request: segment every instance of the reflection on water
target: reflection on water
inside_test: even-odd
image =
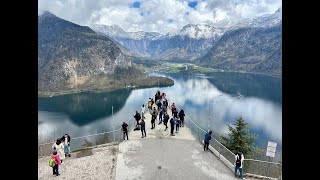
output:
[[[75,124],[79,126],[82,126],[87,124],[91,124],[92,122],[101,118],[106,118],[112,115],[112,111],[111,106],[113,106],[115,112],[119,111],[124,105],[132,90],[123,90],[115,91],[107,93],[84,93],[68,95],[59,96],[50,98],[39,98],[38,103],[39,101],[38,110],[43,111],[56,112],[63,113],[69,116],[70,120]],[[62,119],[56,118],[58,120]]]
[[[175,102],[177,106],[184,109],[187,115],[205,129],[209,128],[219,134],[228,132],[227,125],[233,123],[236,117],[242,116],[251,126],[251,131],[259,135],[255,143],[264,149],[267,145],[267,141],[273,141],[278,143],[281,148],[282,136],[282,117],[281,94],[281,79],[257,75],[234,74],[226,73],[212,74],[208,77],[198,77],[193,75],[171,74],[157,74],[172,78],[175,82],[174,86],[159,88],[160,90],[166,93],[171,102]],[[114,105],[114,119],[116,128],[119,128],[122,122],[129,119],[134,113],[143,103],[147,103],[149,97],[154,97],[155,92],[158,88],[147,88],[149,89],[124,90],[107,93],[85,93],[73,95],[68,95],[49,98],[39,98],[39,133],[45,134],[52,137],[56,133],[63,133],[67,132],[73,137],[81,136],[106,131],[112,130],[112,125],[111,106]],[[238,99],[234,98],[234,94],[240,94],[246,97],[242,99]],[[211,118],[209,122],[209,109]],[[147,119],[147,123],[151,122]]]

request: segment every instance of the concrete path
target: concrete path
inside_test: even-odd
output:
[[[116,180],[133,180],[137,179],[142,180],[157,179],[161,180],[165,179],[184,180],[204,179],[231,180],[236,179],[233,175],[232,171],[225,166],[212,152],[203,152],[203,145],[198,141],[195,138],[187,127],[181,127],[179,132],[174,134],[176,136],[170,136],[170,126],[169,122],[167,131],[164,131],[165,127],[163,124],[159,125],[156,120],[156,128],[151,130],[151,115],[147,112],[145,115],[147,138],[141,138],[141,131],[129,131],[129,140],[124,141],[119,144],[119,148],[116,171]],[[172,112],[168,109],[170,117]]]

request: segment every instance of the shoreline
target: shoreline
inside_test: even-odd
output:
[[[126,90],[137,89],[149,88],[160,87],[166,87],[173,86],[175,82],[171,79],[166,77],[161,77],[152,76],[148,77],[145,77],[147,80],[156,79],[160,81],[153,81],[153,83],[144,84],[143,81],[134,82],[129,86],[131,87],[119,86],[109,88],[105,86],[105,87],[98,88],[94,89],[85,88],[76,90],[60,91],[38,91],[38,98],[59,96],[71,94],[88,93],[103,93],[115,91],[119,90],[123,90],[128,89]]]

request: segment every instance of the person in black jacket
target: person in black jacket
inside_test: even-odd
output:
[[[184,117],[185,115],[183,109],[181,109],[179,113],[179,117],[181,121],[180,126],[181,128],[181,126],[184,127]]]
[[[71,140],[70,136],[66,133],[65,135],[61,137],[61,142],[63,142],[64,146],[65,157],[66,156],[67,156],[71,157],[70,150],[70,140]]]
[[[168,122],[170,117],[169,116],[167,113],[168,112],[164,112],[163,122],[164,122],[165,127],[166,127],[164,131],[166,131],[167,127],[168,129],[167,124]]]
[[[128,128],[127,130],[128,124],[125,122],[123,122],[122,126],[123,134],[123,138],[125,141],[125,135],[127,138],[128,141]]]
[[[136,126],[137,128],[139,124],[139,120],[141,119],[141,116],[138,112],[137,110],[136,113],[134,116],[134,117],[136,121]]]
[[[140,123],[141,128],[142,136],[141,138],[146,137],[145,124],[145,122],[143,118]]]
[[[171,132],[171,136],[175,136],[173,133],[174,129],[175,121],[173,117],[170,119],[171,129],[170,128]]]

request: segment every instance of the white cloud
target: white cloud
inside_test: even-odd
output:
[[[151,31],[165,33],[178,31],[187,24],[212,23],[227,21],[232,23],[236,23],[244,18],[253,18],[259,15],[270,14],[276,11],[282,4],[281,0],[210,0],[198,0],[198,3],[195,9],[188,6],[188,0],[39,0],[39,13],[42,10],[47,10],[60,17],[69,21],[82,25],[88,25],[96,23],[109,25],[116,24],[123,28],[126,31]],[[130,8],[130,6],[134,1],[138,1],[141,3],[140,8]]]

